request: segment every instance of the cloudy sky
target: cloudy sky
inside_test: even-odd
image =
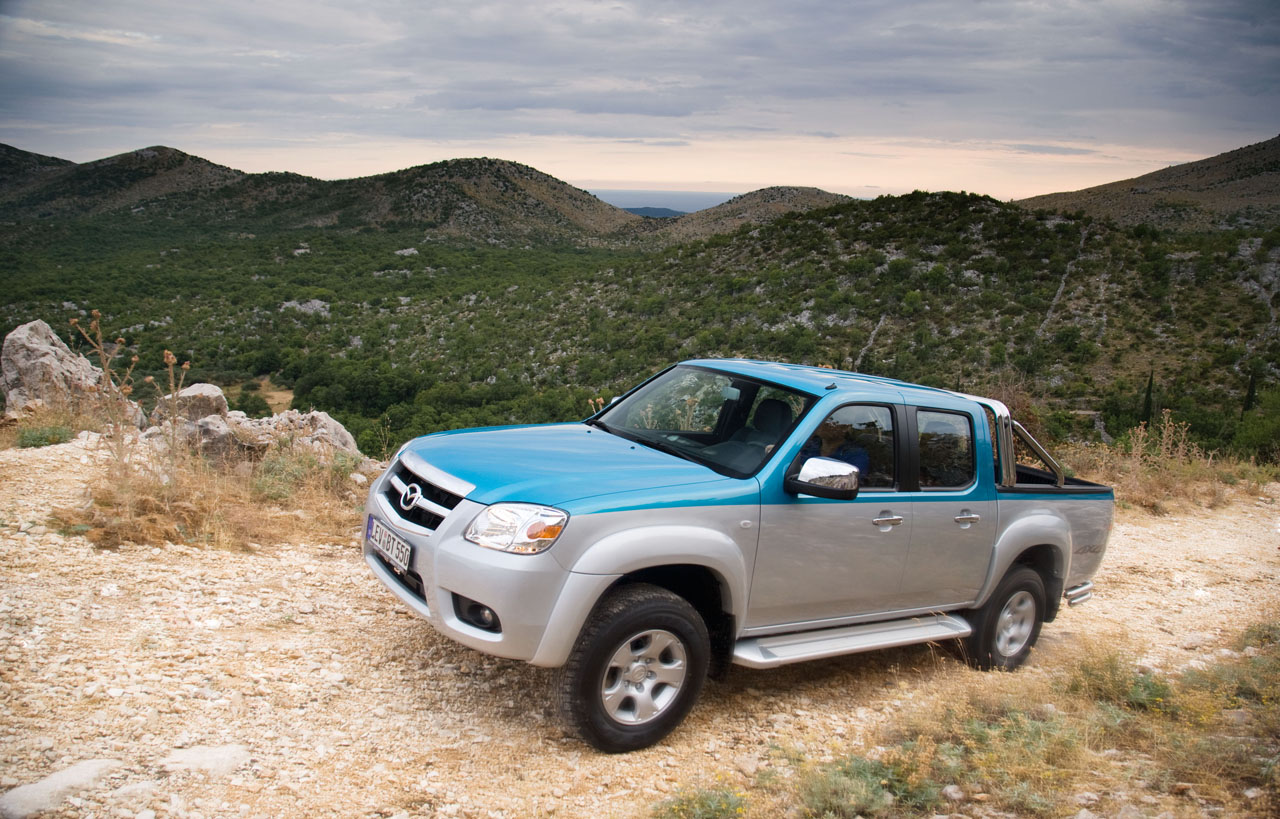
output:
[[[781,184],[810,185],[854,195],[949,189],[977,191],[1008,199],[1108,182],[1270,138],[1280,132],[1280,1],[1266,0],[455,0],[364,0],[358,3],[276,0],[0,0],[0,143],[81,162],[160,143],[247,171],[286,170],[327,178],[367,175],[454,157],[491,156],[523,162],[581,187],[737,191]]]

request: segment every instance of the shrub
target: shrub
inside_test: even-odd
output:
[[[38,427],[20,427],[17,434],[17,446],[21,448],[29,448],[42,447],[69,442],[73,436],[73,432],[68,426],[40,426]]]
[[[682,790],[670,798],[661,802],[653,808],[652,815],[657,819],[726,819],[743,816],[747,803],[745,795],[733,789],[724,786],[712,788],[694,788]]]

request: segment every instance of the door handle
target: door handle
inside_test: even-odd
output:
[[[895,526],[903,523],[904,519],[902,516],[896,515],[888,515],[890,516],[879,517],[872,520],[873,524],[877,526]]]
[[[981,515],[964,510],[959,516],[954,517],[954,521],[962,524],[975,523],[981,520]]]

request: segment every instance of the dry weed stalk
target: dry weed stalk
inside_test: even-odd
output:
[[[104,337],[101,325],[101,312],[94,309],[87,330],[76,317],[70,320],[70,325],[78,331],[98,359],[101,375],[96,391],[95,409],[104,414],[108,426],[104,439],[111,451],[113,470],[122,473],[128,469],[132,448],[137,441],[137,428],[136,419],[140,410],[129,397],[133,392],[133,372],[140,358],[135,354],[131,356],[127,366],[122,371],[115,368],[113,362],[122,355],[125,348],[125,339],[121,337],[110,343]]]
[[[1081,475],[1116,487],[1118,499],[1157,514],[1164,514],[1170,501],[1185,501],[1215,508],[1229,501],[1232,485],[1241,484],[1255,492],[1263,484],[1275,479],[1275,470],[1255,463],[1235,460],[1205,451],[1190,439],[1190,428],[1187,423],[1174,420],[1167,408],[1153,425],[1142,423],[1125,434],[1114,444],[1072,445],[1063,450],[1063,458]]]

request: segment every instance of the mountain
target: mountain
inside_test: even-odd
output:
[[[9,219],[63,217],[71,217],[133,208],[149,201],[177,194],[209,193],[244,178],[243,173],[173,149],[161,146],[150,147],[87,163],[77,164],[19,151],[9,146],[1,146],[4,150],[5,167],[12,165],[38,166],[13,182],[0,181],[0,211]]]
[[[1069,212],[1080,211],[1127,226],[1144,223],[1175,230],[1197,230],[1256,225],[1265,226],[1280,225],[1280,136],[1199,161],[1177,165],[1134,178],[1072,192],[1048,194],[1021,200],[1017,203],[1030,209],[1045,209]]]
[[[791,210],[819,207],[844,198],[813,189],[772,187],[705,211],[658,222],[610,205],[588,193],[530,167],[510,161],[487,158],[454,159],[368,177],[328,181],[287,173],[245,173],[160,145],[80,165],[0,145],[0,220],[21,223],[43,220],[63,221],[124,214],[135,224],[159,222],[164,228],[258,233],[264,229],[291,230],[319,227],[349,230],[414,228],[440,239],[463,239],[495,244],[651,245],[706,236],[748,223],[759,224]]]
[[[0,144],[0,191],[14,191],[30,185],[36,184],[46,175],[76,164],[69,161],[24,151],[4,144]]]
[[[687,211],[680,211],[662,207],[655,207],[648,206],[644,207],[627,207],[623,209],[629,212],[640,216],[652,218],[672,218],[686,215]]]
[[[660,235],[673,240],[685,241],[732,232],[745,225],[757,225],[769,222],[784,214],[798,211],[802,212],[850,201],[849,197],[810,187],[780,186],[762,189],[735,197],[719,205],[689,214],[659,228]]]

